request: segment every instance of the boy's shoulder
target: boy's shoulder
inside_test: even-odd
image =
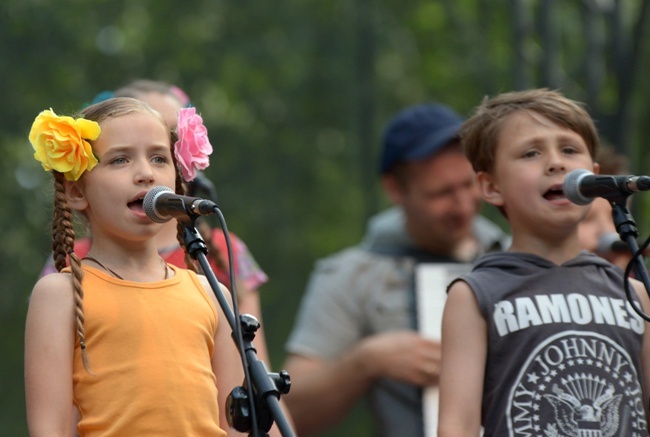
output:
[[[594,266],[609,267],[614,267],[606,260],[592,253],[585,251],[581,251],[575,256],[559,264],[553,261],[550,256],[548,257],[529,251],[509,251],[507,252],[496,252],[488,253],[480,257],[475,263],[474,270],[487,269],[511,269],[515,267],[526,267],[531,270],[546,269],[563,266],[575,268]]]
[[[606,277],[619,282],[622,278],[622,271],[597,255],[583,251],[576,256],[560,264],[537,254],[526,252],[502,252],[486,254],[477,260],[471,272],[461,277],[476,291],[494,294],[494,290],[503,290],[510,287],[518,287],[524,284],[539,283],[554,284],[560,287],[570,277],[572,281],[581,281],[593,278],[597,270],[603,273],[597,277]]]
[[[483,255],[476,260],[473,271],[511,269],[520,269],[524,268],[531,269],[536,269],[540,267],[548,268],[554,265],[550,260],[531,252],[519,251],[508,251],[504,252],[491,252]]]

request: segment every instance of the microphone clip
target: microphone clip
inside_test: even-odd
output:
[[[192,224],[191,226],[184,223],[185,225],[183,229],[183,239],[187,252],[193,259],[197,259],[199,252],[207,256],[208,252],[208,248],[201,235],[196,228]],[[198,216],[196,216],[190,221],[194,222]]]

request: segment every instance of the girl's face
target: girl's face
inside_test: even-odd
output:
[[[105,120],[101,124],[101,134],[93,145],[93,151],[99,161],[98,165],[91,171],[84,175],[75,187],[69,190],[69,203],[71,207],[83,212],[89,221],[94,238],[103,233],[117,238],[132,239],[134,234],[149,237],[160,229],[160,225],[153,224],[146,216],[143,210],[142,200],[149,189],[155,186],[162,185],[172,188],[175,186],[175,170],[172,159],[169,130],[159,118],[149,112],[135,112],[130,114]]]

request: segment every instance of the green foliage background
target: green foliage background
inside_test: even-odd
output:
[[[175,83],[188,92],[206,122],[215,151],[208,175],[218,187],[220,206],[232,231],[241,236],[272,280],[261,289],[265,322],[273,369],[280,370],[284,357],[283,346],[314,260],[360,240],[367,217],[387,204],[377,184],[376,164],[382,126],[392,114],[406,105],[432,100],[444,102],[466,115],[487,94],[539,86],[558,88],[572,98],[588,103],[605,139],[631,158],[633,172],[647,174],[646,143],[650,137],[648,66],[648,1],[436,0],[425,1],[325,0],[298,1],[164,0],[3,0],[0,11],[0,151],[0,356],[0,436],[26,436],[23,384],[23,327],[28,295],[49,250],[50,180],[34,160],[26,137],[36,113],[51,106],[57,113],[73,113],[101,90],[113,89],[135,78],[153,78]],[[374,435],[362,408],[326,435]],[[633,210],[640,228],[648,229],[647,202],[640,195]]]

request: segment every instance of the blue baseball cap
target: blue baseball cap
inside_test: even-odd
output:
[[[430,157],[457,138],[459,129],[464,121],[462,117],[448,107],[440,104],[423,104],[406,108],[397,114],[389,123],[384,133],[383,140],[383,148],[380,166],[380,170],[383,175],[391,170],[396,164],[407,161],[414,161]]]

